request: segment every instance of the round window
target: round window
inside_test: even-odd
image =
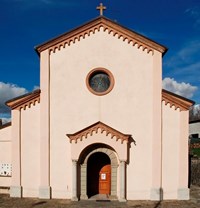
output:
[[[103,68],[96,68],[98,69],[93,69],[88,75],[86,80],[88,89],[94,94],[99,95],[104,95],[108,93],[112,90],[114,83],[114,79],[112,73],[107,70]]]

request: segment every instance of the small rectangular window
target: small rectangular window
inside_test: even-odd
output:
[[[192,134],[192,138],[199,138],[199,134]]]

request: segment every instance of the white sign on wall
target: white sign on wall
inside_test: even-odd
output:
[[[106,180],[106,174],[104,173],[101,174],[101,179],[104,180]]]
[[[0,163],[0,176],[11,176],[12,174],[12,165],[7,163]]]

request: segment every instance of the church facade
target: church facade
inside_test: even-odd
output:
[[[75,29],[36,47],[36,51],[40,57],[40,89],[8,101],[6,104],[11,108],[12,124],[0,128],[0,160],[1,164],[0,187],[9,187],[10,197],[64,198],[75,200],[86,200],[97,194],[104,194],[111,198],[116,198],[120,201],[133,200],[149,200],[176,199],[185,200],[189,199],[188,178],[188,109],[194,102],[162,89],[162,58],[167,49],[163,46],[102,16],[101,16]]]

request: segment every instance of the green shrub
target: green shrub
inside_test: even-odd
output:
[[[200,148],[195,148],[191,150],[193,151],[192,152],[193,156],[196,156],[200,158]]]

